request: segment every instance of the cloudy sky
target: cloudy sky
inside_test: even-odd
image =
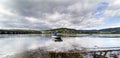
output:
[[[11,29],[34,29],[41,30],[45,29],[62,28],[66,28],[83,29],[98,29],[107,28],[116,27],[120,27],[120,1],[118,0],[0,0],[0,29],[6,29],[4,28]]]

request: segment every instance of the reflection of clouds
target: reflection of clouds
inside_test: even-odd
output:
[[[15,38],[7,38],[0,40],[0,46],[1,46],[0,50],[0,54],[1,54],[5,55],[3,54],[7,55],[12,54],[17,52],[21,52],[26,50],[30,50],[28,49],[30,48],[34,45],[32,44],[39,44],[39,41],[34,40],[34,37],[33,39],[31,38],[25,37],[27,38],[21,38],[17,37]],[[0,57],[1,57],[1,56],[0,55]]]
[[[120,45],[117,44],[120,44],[120,38],[111,38],[110,40],[109,38],[110,45],[117,46],[119,47]]]
[[[87,37],[79,39],[79,43],[81,43],[81,45],[88,48],[96,46],[96,45],[100,47],[103,46],[103,41],[101,39],[97,38],[92,38]]]
[[[66,38],[62,39],[65,41],[61,42],[55,42],[50,39],[50,38],[42,36],[42,37],[39,35],[33,36],[35,35],[30,35],[26,36],[20,35],[18,37],[18,35],[14,37],[5,38],[1,38],[0,41],[0,46],[1,46],[0,50],[0,54],[8,55],[11,54],[18,52],[26,51],[27,50],[36,49],[40,47],[41,48],[52,51],[64,51],[71,50],[75,48],[81,50],[81,47],[85,47],[89,48],[97,46],[98,47],[111,47],[120,46],[119,44],[120,38],[101,38],[95,37],[97,38],[93,37],[77,37],[73,38],[75,37]]]

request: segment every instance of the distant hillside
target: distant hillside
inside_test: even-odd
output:
[[[51,30],[13,30],[15,29],[11,30],[0,30],[0,34],[54,34],[52,33],[57,32],[63,34],[120,34],[120,27],[116,28],[109,28],[98,30],[79,30],[66,28],[50,29]]]
[[[112,33],[115,34],[113,33],[117,34],[116,33],[120,34],[120,27],[116,28],[112,28],[102,29],[98,31],[101,33]]]
[[[67,34],[76,33],[80,33],[78,31],[74,29],[63,28],[59,28],[57,29],[45,30],[41,32],[44,33],[51,34],[55,32]]]
[[[0,33],[1,34],[41,34],[41,31],[33,30],[14,30],[16,29],[8,30],[2,30],[1,28]]]
[[[64,34],[120,34],[120,27],[116,28],[110,28],[98,30],[78,30],[74,29],[62,28],[55,29],[47,30],[42,31],[42,33],[53,34],[51,33],[56,32]]]

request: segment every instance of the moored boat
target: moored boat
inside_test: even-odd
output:
[[[54,32],[54,34],[52,36],[52,40],[56,42],[60,42],[64,40],[61,39],[61,36],[56,33],[58,32]]]

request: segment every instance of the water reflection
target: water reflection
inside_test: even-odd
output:
[[[64,38],[63,36],[63,42],[57,42],[57,43],[51,40],[51,38],[49,34],[45,35],[46,34],[29,34],[13,35],[9,35],[5,34],[7,35],[0,35],[0,47],[1,45],[0,52],[0,58],[5,57],[7,55],[12,55],[12,54],[28,50],[35,49],[42,47],[43,47],[48,50],[63,51],[70,50],[75,48],[81,50],[81,47],[91,48],[96,47],[119,47],[120,45],[119,46],[120,42],[120,34],[103,34],[105,35],[97,34],[98,35],[94,34],[93,35],[85,34],[69,35],[69,37],[65,36]]]

